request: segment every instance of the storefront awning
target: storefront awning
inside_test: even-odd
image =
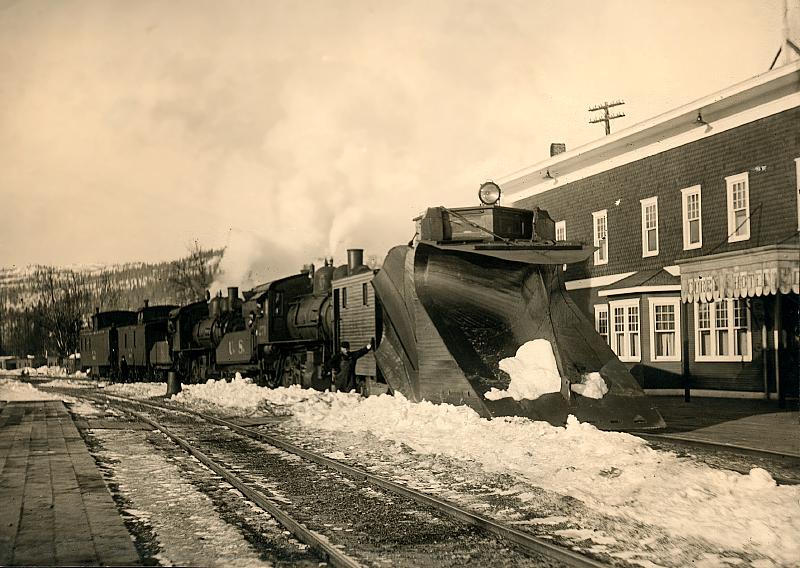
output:
[[[681,274],[681,297],[684,302],[709,302],[725,298],[737,298],[754,297],[780,293],[800,293],[800,246],[783,244],[755,248],[742,251],[727,252],[677,261]]]

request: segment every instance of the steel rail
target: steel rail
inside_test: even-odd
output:
[[[654,443],[663,442],[672,443],[697,448],[727,451],[731,453],[781,461],[785,465],[800,466],[800,456],[744,446],[707,440],[701,440],[677,434],[655,434],[638,432],[633,435]],[[800,481],[793,479],[773,475],[773,479],[780,485],[799,485]],[[733,467],[729,468],[743,474],[750,473]]]
[[[398,484],[360,469],[309,451],[273,436],[252,430],[229,421],[192,410],[171,408],[117,395],[106,394],[107,397],[163,411],[182,412],[196,415],[209,422],[226,427],[243,435],[263,442],[354,478],[366,481],[391,492],[429,506],[453,518],[512,542],[530,552],[541,554],[576,568],[607,568],[609,564],[598,561],[513,528],[506,526],[480,514],[469,511],[449,502]]]
[[[124,411],[135,416],[140,420],[149,424],[173,440],[176,444],[195,457],[207,467],[222,477],[246,497],[261,508],[266,511],[300,540],[317,551],[333,566],[339,568],[362,568],[361,564],[335,547],[326,537],[308,528],[285,512],[276,504],[262,493],[248,486],[240,478],[205,454],[183,438],[172,432],[157,421],[139,412],[129,409],[124,409]]]

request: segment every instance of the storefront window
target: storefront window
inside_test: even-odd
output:
[[[697,361],[750,361],[752,357],[752,334],[750,328],[750,316],[746,299],[726,299],[715,302],[696,304],[696,324],[695,345],[696,353],[695,357]]]

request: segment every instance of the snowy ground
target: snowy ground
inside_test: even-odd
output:
[[[329,441],[332,454],[348,458],[366,447],[389,456],[402,450],[413,455],[419,465],[445,459],[465,464],[489,478],[500,476],[580,501],[581,506],[602,516],[651,526],[675,538],[676,553],[687,539],[700,539],[710,544],[707,553],[693,564],[706,567],[748,564],[761,567],[798,565],[800,542],[790,535],[800,534],[800,486],[777,486],[768,472],[755,468],[747,475],[713,468],[675,454],[654,450],[639,438],[628,434],[603,432],[573,420],[564,428],[518,418],[483,420],[471,408],[408,402],[401,396],[380,396],[363,399],[354,394],[324,393],[296,388],[262,389],[243,379],[187,386],[173,400],[189,407],[231,415],[264,416],[288,415],[284,427]],[[104,390],[142,399],[166,394],[166,384],[107,385]],[[566,528],[561,535],[602,547],[615,540],[613,534]],[[628,560],[643,565],[679,565],[662,558],[631,555]],[[508,494],[523,502],[526,496],[511,483]],[[646,541],[631,544],[646,550]]]
[[[420,456],[442,456],[478,464],[488,473],[511,475],[544,489],[579,499],[584,505],[604,515],[626,518],[653,525],[675,536],[703,537],[723,551],[731,551],[762,559],[762,565],[795,565],[800,557],[800,543],[787,535],[800,534],[800,486],[778,486],[767,471],[755,468],[747,475],[713,468],[676,455],[651,449],[641,438],[622,433],[605,432],[573,420],[564,428],[518,418],[483,420],[470,408],[425,403],[411,404],[401,396],[360,397],[354,394],[324,393],[296,388],[262,389],[244,379],[185,386],[173,399],[190,407],[240,415],[291,415],[290,422],[306,430],[340,434],[368,435],[390,446],[402,443]],[[136,396],[164,395],[167,385],[115,385],[106,389]],[[708,558],[708,566],[736,564],[722,553],[716,558]],[[597,535],[600,541],[609,535]]]
[[[246,524],[263,539],[271,535],[273,552],[299,560],[302,565],[317,565],[303,556],[307,547],[296,541],[268,514],[247,500],[248,510],[232,524],[219,512],[226,499],[235,503],[228,508],[236,508],[243,497],[238,491],[208,470],[194,458],[184,454],[159,432],[118,429],[91,430],[93,452],[119,496],[128,504],[122,515],[139,528],[136,533],[152,535],[154,542],[146,544],[146,548],[156,547],[150,558],[165,566],[209,566],[255,568],[273,566],[271,562],[265,561],[245,538],[237,525]],[[71,412],[83,417],[111,419],[123,417],[123,413],[69,397],[45,392],[17,378],[0,378],[0,401],[28,401],[62,399],[70,403]],[[95,388],[97,382],[56,379],[46,385],[74,388]],[[200,484],[205,484],[206,491],[198,490]],[[216,493],[214,502],[207,493]]]

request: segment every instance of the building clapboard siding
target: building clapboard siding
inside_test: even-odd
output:
[[[595,257],[565,270],[566,289],[645,389],[671,391],[679,388],[780,398],[797,397],[800,338],[798,334],[798,293],[800,286],[800,128],[800,62],[796,61],[577,149],[562,153],[498,181],[518,207],[545,209],[557,223],[560,238],[594,244]]]

